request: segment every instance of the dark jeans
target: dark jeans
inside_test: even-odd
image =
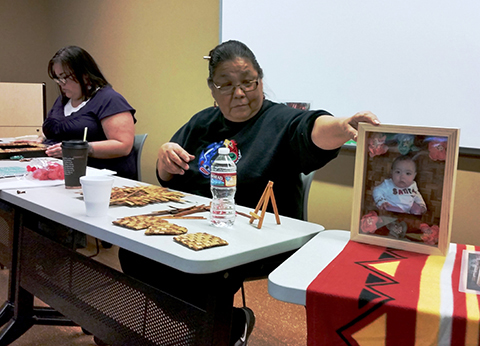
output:
[[[264,278],[296,251],[291,251],[219,272],[208,274],[192,274],[183,272],[124,249],[119,249],[119,258],[122,269],[124,273],[141,281],[168,293],[172,293],[177,297],[200,308],[205,309],[208,302],[206,298],[221,287],[233,296],[241,287],[243,282],[248,279]],[[234,309],[232,318],[231,345],[239,338],[243,331],[245,322],[244,313],[239,309]]]

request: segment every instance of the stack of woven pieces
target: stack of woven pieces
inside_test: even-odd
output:
[[[135,230],[140,230],[145,229],[145,235],[178,235],[173,239],[179,243],[197,251],[203,249],[219,246],[228,245],[228,242],[216,236],[201,232],[186,234],[188,232],[187,228],[171,223],[164,219],[167,217],[180,219],[183,218],[190,218],[183,215],[199,212],[208,211],[208,206],[202,205],[181,209],[177,208],[165,211],[157,212],[147,215],[129,216],[113,221],[115,225]],[[171,214],[166,216],[159,216],[157,215]],[[204,217],[195,217],[199,219]]]
[[[168,222],[168,221],[157,216],[143,215],[138,215],[136,216],[132,216],[126,217],[113,221],[113,224],[123,227],[135,230],[139,230],[146,229],[145,233],[146,235],[163,234],[174,234],[174,235],[187,233],[187,229],[174,224]]]
[[[173,201],[178,202],[182,202],[183,193],[170,190],[168,188],[152,185],[140,185],[142,186],[126,187],[113,187],[111,194],[110,205],[144,206],[149,204]]]
[[[18,141],[20,142],[6,143],[0,143],[0,153],[13,153],[31,151],[40,151],[45,150],[48,146],[44,144],[31,142],[24,142]]]

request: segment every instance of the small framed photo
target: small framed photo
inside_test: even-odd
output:
[[[310,108],[310,103],[308,102],[284,102],[284,104],[292,108],[303,110],[307,110],[307,112]]]
[[[353,206],[351,228],[351,240],[426,254],[446,255],[449,247],[451,231],[454,191],[459,149],[459,129],[382,124],[377,126],[359,123],[355,168]]]
[[[475,294],[480,295],[480,252],[471,250],[463,250],[462,257],[462,263],[460,275],[459,288],[460,292]]]

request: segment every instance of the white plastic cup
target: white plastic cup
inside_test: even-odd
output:
[[[108,210],[110,203],[111,192],[113,184],[114,178],[110,176],[82,176],[80,178],[86,210],[86,215],[92,217],[106,216],[108,214]]]

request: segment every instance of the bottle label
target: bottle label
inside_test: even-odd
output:
[[[235,187],[236,185],[236,180],[237,176],[236,173],[213,173],[212,171],[211,176],[211,185],[217,187]]]

